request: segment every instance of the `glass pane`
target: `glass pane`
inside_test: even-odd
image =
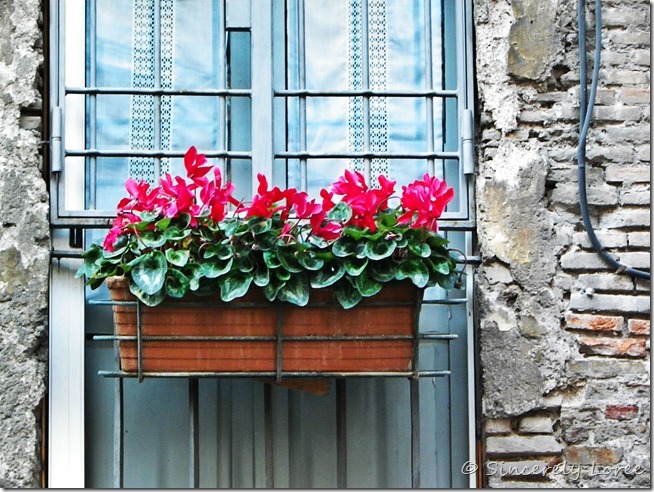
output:
[[[371,114],[371,142],[379,141],[378,145],[382,145],[386,142],[389,152],[420,152],[428,150],[426,120],[426,106],[424,98],[396,98],[375,98],[371,98],[371,113],[373,104],[379,105],[378,115]]]
[[[220,98],[200,96],[175,96],[172,101],[172,111],[167,123],[171,126],[170,135],[171,140],[169,148],[180,151],[184,151],[192,145],[204,149],[218,148],[220,126],[215,123],[219,121],[220,107]],[[162,125],[164,122],[164,114],[162,114]]]
[[[131,104],[131,96],[113,95],[98,95],[96,98],[96,147],[102,149],[113,150],[129,148],[131,138],[130,131],[130,126],[131,118],[130,114]],[[151,131],[151,125],[149,129]]]
[[[224,55],[220,50],[222,38],[219,0],[161,0],[162,8],[161,19],[162,27],[169,23],[174,24],[174,51],[170,67],[163,66],[164,70],[170,70],[174,73],[173,82],[173,88],[198,89],[223,87],[224,81],[222,60]],[[165,42],[165,29],[162,33],[162,42]],[[167,19],[172,15],[174,20]]]
[[[133,50],[134,22],[132,13],[134,9],[134,0],[99,0],[96,7],[96,39],[95,84],[99,87],[131,87],[133,78],[133,66],[132,62],[134,55]]]

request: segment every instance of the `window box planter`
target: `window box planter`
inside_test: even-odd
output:
[[[375,373],[411,371],[422,291],[408,281],[387,284],[377,295],[362,300],[357,306],[346,310],[342,308],[329,288],[312,290],[309,303],[304,307],[268,301],[257,288],[235,301],[223,302],[218,295],[203,297],[190,296],[180,300],[169,299],[154,308],[140,305],[131,293],[125,277],[109,277],[106,282],[112,298],[116,334],[119,338],[120,369],[126,372],[189,373],[202,372],[225,373],[348,373],[366,372]],[[140,317],[140,335],[137,317],[137,309]]]

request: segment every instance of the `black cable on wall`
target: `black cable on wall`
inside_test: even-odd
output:
[[[580,132],[577,150],[578,172],[579,201],[583,223],[589,238],[593,247],[606,263],[615,268],[617,273],[623,273],[638,278],[650,280],[650,273],[630,267],[620,262],[606,252],[603,246],[597,237],[589,216],[586,189],[586,164],[585,166],[587,136],[592,117],[597,89],[601,56],[601,0],[595,0],[595,15],[596,23],[594,64],[590,89],[588,94],[587,79],[586,25],[585,20],[586,5],[584,0],[578,0],[578,24],[580,71]]]

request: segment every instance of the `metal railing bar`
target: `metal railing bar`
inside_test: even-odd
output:
[[[337,90],[320,90],[298,89],[280,89],[273,92],[274,97],[417,97],[423,97],[430,98],[434,97],[447,98],[459,98],[458,90],[435,90],[431,89],[419,90],[403,90],[381,89],[359,89]]]
[[[323,336],[285,336],[281,335],[259,336],[205,336],[145,335],[140,337],[141,341],[173,341],[177,342],[182,341],[211,341],[230,342],[253,341],[263,342],[270,341],[287,341],[291,342],[296,341],[318,342],[323,341],[383,341],[414,340],[414,335],[345,335]],[[458,339],[458,334],[440,333],[421,333],[416,337],[420,340],[432,341],[439,340],[454,340]],[[137,335],[94,335],[92,339],[95,341],[137,341],[140,338]]]
[[[451,371],[447,370],[431,370],[427,371],[397,371],[369,372],[363,371],[341,372],[321,372],[281,371],[282,378],[317,378],[382,377],[395,378],[399,377],[406,378],[424,378],[447,377],[451,375]],[[143,376],[148,377],[173,378],[252,378],[272,378],[277,376],[277,371],[219,372],[170,372],[144,371]],[[138,377],[137,372],[115,371],[109,371],[99,370],[98,375],[105,377],[132,378]]]
[[[200,449],[199,442],[199,383],[197,378],[189,378],[188,384],[189,394],[189,488],[200,488],[200,470],[199,453]]]
[[[252,92],[250,89],[194,89],[156,88],[115,87],[69,87],[65,89],[66,94],[97,95],[141,95],[164,96],[196,96],[249,97]]]
[[[337,489],[343,489],[347,488],[347,413],[346,381],[342,378],[336,379],[336,431],[337,437],[336,441],[337,447],[337,458],[336,462],[337,476]]]
[[[447,159],[460,160],[460,152],[444,151],[422,152],[377,152],[369,151],[351,152],[320,152],[300,151],[296,152],[290,151],[280,151],[275,154],[275,158],[296,159],[322,159],[331,158],[354,159],[371,159],[376,158],[399,159]]]
[[[124,149],[126,150],[101,150],[93,148],[91,149],[80,149],[66,150],[64,155],[72,157],[133,157],[156,158],[179,158],[185,156],[185,151],[148,150]],[[247,151],[234,151],[225,150],[221,151],[203,151],[202,153],[209,158],[235,158],[246,159],[251,157],[251,152]]]

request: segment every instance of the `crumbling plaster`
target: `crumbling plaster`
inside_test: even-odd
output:
[[[41,404],[44,397],[46,384],[49,245],[48,197],[42,174],[39,152],[41,138],[39,125],[30,124],[41,112],[39,69],[42,64],[41,4],[38,0],[3,0],[0,4],[0,125],[0,487],[37,487],[39,483],[41,438],[40,433]]]
[[[486,417],[496,417],[516,415],[541,407],[543,399],[551,390],[566,386],[565,363],[571,356],[571,345],[560,328],[564,305],[563,293],[553,280],[557,272],[558,259],[573,231],[571,227],[560,223],[548,208],[547,181],[549,170],[548,146],[519,125],[519,117],[527,102],[535,98],[538,85],[547,84],[564,54],[557,20],[562,10],[571,15],[569,2],[524,0],[490,1],[475,1],[476,49],[476,73],[482,131],[494,131],[494,148],[486,148],[480,157],[476,188],[479,248],[483,261],[477,275],[483,386],[483,410]]]

